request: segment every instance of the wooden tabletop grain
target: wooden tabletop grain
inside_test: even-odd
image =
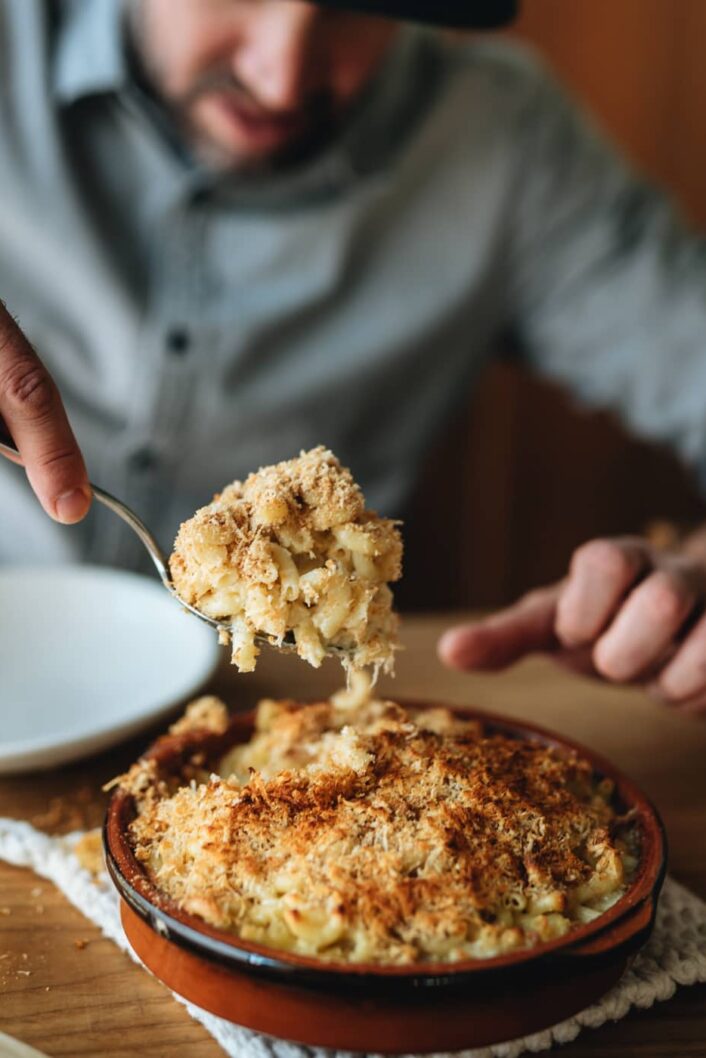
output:
[[[128,1058],[138,1054],[143,1058],[216,1058],[224,1053],[199,1024],[192,1020],[164,987],[115,948],[49,884],[29,872],[0,864],[0,1031],[17,1037],[55,1058]],[[546,725],[595,749],[633,777],[654,800],[665,819],[670,841],[670,871],[706,899],[706,722],[681,718],[636,691],[606,687],[565,674],[541,658],[531,659],[500,675],[467,675],[446,671],[436,660],[434,647],[438,634],[450,621],[444,616],[405,619],[405,651],[399,658],[397,680],[381,683],[385,694],[472,704]],[[0,779],[0,815],[28,819],[54,833],[100,823],[104,805],[101,785],[128,765],[158,731],[154,730],[90,760],[44,773]],[[706,985],[680,989],[672,999],[643,1012],[633,1012],[617,1024],[583,1032],[577,1041],[560,1049],[565,1058],[635,1056],[642,1058],[706,1056]],[[225,665],[208,687],[235,707],[251,705],[260,695],[313,698],[334,689],[342,682],[335,662],[316,673],[296,659],[265,652],[254,675],[238,676]]]

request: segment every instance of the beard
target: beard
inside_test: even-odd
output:
[[[213,69],[200,76],[187,92],[167,103],[181,133],[199,159],[211,167],[245,173],[259,173],[281,170],[303,164],[321,154],[339,135],[351,108],[342,106],[331,91],[321,90],[311,94],[293,111],[283,114],[273,112],[259,101],[249,88],[228,70]],[[198,119],[198,105],[216,93],[246,117],[280,120],[293,124],[292,132],[282,144],[263,152],[253,152],[220,142]]]
[[[375,77],[375,73],[351,96],[343,98],[329,85],[310,92],[289,113],[273,111],[243,82],[234,74],[231,65],[215,65],[196,76],[188,89],[181,92],[168,91],[168,70],[162,69],[159,50],[149,47],[150,30],[146,0],[123,0],[125,7],[125,41],[130,67],[138,85],[161,113],[165,132],[178,148],[186,148],[207,166],[237,173],[260,173],[296,167],[315,159],[343,134],[359,111]],[[248,147],[246,133],[240,146],[236,138],[218,134],[218,116],[214,128],[213,113],[204,120],[203,111],[211,95],[212,101],[219,95],[225,110],[243,111],[247,128],[249,114],[255,127],[259,116],[264,127],[270,117],[275,128],[280,119],[291,120],[290,133],[257,150],[257,143]]]

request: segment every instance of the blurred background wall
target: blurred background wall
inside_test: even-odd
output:
[[[400,596],[403,607],[427,608],[492,606],[508,602],[530,588],[562,576],[574,547],[592,536],[641,531],[655,518],[687,525],[706,520],[706,505],[688,472],[667,452],[631,440],[609,415],[580,412],[562,392],[530,376],[507,358],[491,367],[461,421],[450,425],[449,434],[432,457],[406,525],[407,556],[405,578]],[[523,14],[511,33],[535,46],[635,164],[673,195],[685,215],[703,231],[706,224],[706,0],[523,0]],[[442,566],[437,561],[439,539],[444,541]]]

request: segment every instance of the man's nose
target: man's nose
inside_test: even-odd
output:
[[[295,109],[312,91],[321,74],[321,56],[317,54],[316,41],[321,13],[315,6],[302,0],[270,0],[262,4],[233,58],[234,74],[261,104],[273,110],[284,111]]]

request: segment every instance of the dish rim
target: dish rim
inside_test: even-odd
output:
[[[213,926],[180,908],[152,883],[132,852],[127,835],[128,816],[133,807],[133,796],[116,788],[109,803],[104,824],[104,845],[109,873],[126,903],[158,933],[198,954],[234,969],[262,972],[297,983],[357,986],[373,984],[407,987],[460,984],[525,968],[529,964],[555,967],[558,959],[572,961],[615,954],[622,946],[633,951],[652,927],[659,893],[666,873],[667,841],[664,826],[654,805],[633,781],[603,757],[573,740],[536,724],[472,707],[404,698],[398,701],[403,708],[422,709],[440,706],[463,718],[480,720],[489,731],[578,753],[589,761],[600,777],[609,777],[615,782],[615,796],[628,807],[637,809],[636,822],[641,826],[643,847],[637,872],[627,890],[611,908],[559,938],[491,958],[403,964],[359,963],[329,960],[282,950],[243,940],[233,933]],[[201,748],[209,755],[223,752],[247,738],[254,728],[254,710],[233,714],[225,732],[218,735],[202,730],[180,735],[165,735],[155,741],[141,757],[179,765],[187,755]]]

